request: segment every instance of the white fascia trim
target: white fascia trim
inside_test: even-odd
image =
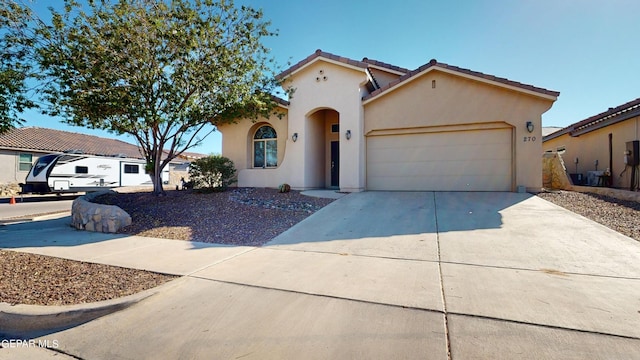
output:
[[[554,101],[558,98],[551,95],[544,94],[526,89],[479,77],[440,67],[436,65],[431,67],[430,67],[422,72],[417,74],[402,82],[363,102],[363,105],[365,105],[412,82],[432,71],[436,70],[453,75],[473,80],[519,92],[538,97]]]

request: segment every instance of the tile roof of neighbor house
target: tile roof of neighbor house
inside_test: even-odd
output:
[[[551,134],[543,137],[543,141],[550,140],[568,133],[572,136],[578,136],[616,123],[635,117],[640,116],[640,98],[637,98],[614,108],[610,108],[606,111],[577,122]]]
[[[91,155],[103,155],[107,156],[122,155],[131,158],[143,158],[137,146],[120,140],[100,137],[91,135],[37,127],[23,127],[21,128],[16,128],[4,134],[0,135],[0,148],[31,151],[59,153],[71,150],[81,150],[83,153]],[[203,157],[203,154],[185,152],[181,156],[186,159]]]
[[[96,136],[39,127],[23,127],[13,129],[7,133],[0,135],[0,147],[7,148],[59,153],[71,150],[80,150],[86,154],[95,155],[111,155],[122,154],[132,158],[143,158],[137,146],[120,140],[114,139],[104,138]]]
[[[542,136],[546,136],[551,134],[562,129],[562,127],[552,126],[544,126],[546,127],[542,127]]]
[[[546,89],[483,73],[438,62],[434,59],[416,69],[411,71],[407,69],[375,60],[365,58],[361,61],[354,60],[329,53],[318,49],[311,55],[290,67],[278,75],[277,78],[282,79],[305,66],[313,61],[317,58],[322,57],[349,65],[365,69],[371,65],[389,69],[405,74],[399,78],[363,97],[363,101],[370,99],[384,93],[388,90],[402,84],[406,81],[433,67],[436,67],[498,83],[549,96],[555,97],[559,96],[559,92]]]

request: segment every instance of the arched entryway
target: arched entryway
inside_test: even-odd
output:
[[[338,111],[331,109],[320,109],[310,113],[307,117],[307,131],[305,151],[305,176],[310,187],[339,189],[340,183],[340,117]]]

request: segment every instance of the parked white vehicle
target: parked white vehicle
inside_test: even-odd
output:
[[[140,159],[66,153],[64,154],[51,154],[40,157],[32,167],[26,179],[25,184],[20,184],[23,193],[36,193],[40,194],[85,192],[124,186],[139,186],[152,185],[151,177],[145,173],[145,161]],[[162,174],[163,183],[169,183],[169,171],[165,170]]]

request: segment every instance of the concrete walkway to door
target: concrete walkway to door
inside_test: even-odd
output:
[[[8,226],[1,230],[0,248],[184,275],[158,290],[157,294],[131,307],[66,330],[46,333],[39,339],[57,341],[56,352],[37,353],[37,349],[0,349],[0,358],[47,358],[54,355],[91,359],[130,358],[355,359],[640,359],[640,243],[534,196],[512,193],[365,192],[345,195],[262,247],[237,247],[148,238],[78,232],[56,221]]]

